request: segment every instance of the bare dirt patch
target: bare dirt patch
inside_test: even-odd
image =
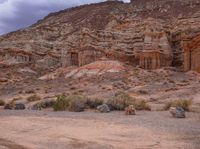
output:
[[[178,119],[172,118],[168,112],[146,112],[142,111],[138,112],[136,116],[126,116],[121,112],[112,112],[107,114],[103,114],[90,112],[77,113],[69,112],[34,111],[1,111],[0,116],[0,138],[4,138],[20,144],[29,148],[47,149],[51,148],[64,149],[75,149],[79,148],[84,149],[124,149],[122,148],[131,149],[155,149],[159,148],[166,149],[171,148],[175,149],[182,148],[198,149],[200,140],[200,117],[198,113],[187,113],[187,119]],[[9,145],[9,141],[4,143]],[[12,148],[12,142],[10,146],[6,146]]]

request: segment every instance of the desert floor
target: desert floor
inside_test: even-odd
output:
[[[85,149],[170,149],[200,149],[200,113],[187,113],[187,119],[178,119],[172,118],[168,112],[163,112],[159,111],[149,112],[140,111],[134,116],[125,116],[123,112],[113,112],[104,114],[93,112],[85,112],[79,113],[63,112],[41,111],[10,111],[0,110],[0,149],[74,149],[78,148]]]

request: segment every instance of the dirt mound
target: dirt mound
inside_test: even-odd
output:
[[[69,73],[66,74],[65,78],[71,77],[80,78],[78,77],[88,76],[99,75],[107,73],[115,73],[120,72],[125,70],[125,68],[122,63],[121,63],[117,61],[96,61],[96,62],[83,66],[79,68],[75,69]]]
[[[60,68],[51,73],[45,75],[39,78],[41,80],[48,80],[55,79],[59,77],[65,76],[65,78],[74,77],[72,78],[77,78],[85,76],[89,77],[90,76],[95,76],[101,75],[107,73],[115,73],[125,71],[125,66],[124,68],[123,64],[118,61],[105,60],[103,61],[97,61],[81,67],[76,67]]]

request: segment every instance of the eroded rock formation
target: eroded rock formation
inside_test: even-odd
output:
[[[132,0],[129,4],[117,1],[109,1],[101,3],[82,6],[68,9],[55,13],[49,15],[28,28],[7,34],[0,37],[0,62],[14,60],[19,63],[29,63],[38,65],[45,68],[55,68],[71,66],[82,66],[101,59],[106,58],[113,60],[118,60],[134,66],[138,66],[145,69],[155,69],[164,67],[173,66],[184,71],[193,70],[200,72],[199,50],[200,18],[200,0],[139,0]]]
[[[187,42],[185,43],[184,48],[184,69],[185,71],[192,70],[199,72],[200,72],[200,35],[197,36],[191,39]]]

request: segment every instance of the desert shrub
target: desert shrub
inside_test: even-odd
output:
[[[134,106],[136,110],[146,110],[150,111],[151,109],[150,105],[144,100],[135,100]]]
[[[48,108],[53,107],[55,103],[55,101],[53,100],[47,100],[49,101],[44,101],[37,103],[34,105],[33,105],[32,109],[37,110]]]
[[[5,101],[1,100],[0,101],[0,106],[4,106],[5,105]]]
[[[87,101],[85,97],[80,95],[71,95],[67,96],[63,95],[59,95],[61,96],[58,96],[56,101],[53,107],[54,109],[54,111],[64,111],[66,110],[75,112],[79,112],[84,111],[86,105],[86,101]]]
[[[87,101],[85,97],[80,95],[71,95],[67,97],[67,99],[69,102],[68,110],[71,111],[76,112],[80,112],[84,111],[86,105],[86,101]]]
[[[31,96],[30,96],[26,99],[28,102],[32,102],[41,100],[41,97],[36,94],[35,94]]]
[[[14,106],[16,104],[14,100],[12,100],[7,103],[8,104]]]
[[[42,108],[46,108],[53,107],[53,106],[55,102],[55,100],[52,100],[48,101],[41,102],[41,104],[40,104]]]
[[[66,96],[64,95],[60,95],[58,96],[57,97],[57,98],[53,106],[54,111],[63,111],[67,110],[67,108],[69,105],[69,101],[66,100]]]
[[[135,99],[131,97],[131,96],[124,92],[117,92],[113,98],[108,100],[107,102],[108,106],[112,109],[110,110],[124,110],[127,106],[132,105],[134,105]]]
[[[15,98],[17,97],[13,98],[12,102],[13,101],[17,101],[23,99],[20,97]]]
[[[132,97],[126,93],[124,92],[117,92],[113,98],[108,100],[107,103],[110,109],[113,110],[123,110],[130,105],[133,105],[136,110],[151,110],[150,106],[148,104],[145,100],[138,100]]]
[[[172,101],[172,100],[166,103],[164,107],[164,110],[167,110],[171,107],[182,107],[185,111],[189,111],[190,109],[191,103],[192,105],[192,100],[190,99],[180,99],[176,100]]]
[[[4,109],[14,109],[16,103],[14,103],[16,102],[12,100],[10,101],[6,104],[4,105]]]
[[[96,106],[102,105],[104,101],[103,100],[98,98],[92,99],[88,98],[86,102],[86,104],[89,108],[93,109],[98,107]]]

